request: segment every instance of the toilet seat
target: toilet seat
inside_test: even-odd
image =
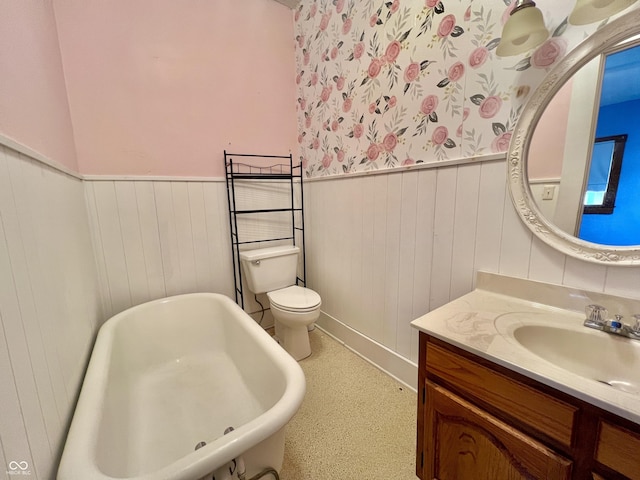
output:
[[[304,313],[317,309],[321,303],[321,299],[318,293],[308,288],[303,287],[296,285],[287,287],[267,293],[271,305],[284,311]]]

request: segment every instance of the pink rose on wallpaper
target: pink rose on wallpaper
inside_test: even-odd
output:
[[[348,97],[344,100],[342,110],[346,113],[350,111],[352,107],[352,99]]]
[[[298,134],[298,142],[300,145],[303,141],[304,137],[301,133],[299,136]]]
[[[432,142],[436,145],[440,145],[444,144],[447,140],[449,135],[448,133],[448,129],[447,128],[443,126],[438,126],[434,131],[432,135]]]
[[[453,82],[455,82],[461,79],[464,74],[464,66],[462,62],[457,62],[451,66],[448,71],[448,79]]]
[[[310,16],[311,18],[315,17],[315,16],[317,12],[317,5],[318,4],[314,3],[311,5],[310,12]]]
[[[395,40],[389,44],[385,52],[385,57],[384,55],[385,60],[389,63],[394,63],[398,56],[401,50],[401,45],[399,41]]]
[[[347,35],[350,31],[352,27],[352,19],[348,17],[344,20],[342,30],[343,35]]]
[[[328,12],[322,15],[320,23],[319,28],[321,31],[325,31],[328,26],[330,20],[331,14],[332,13]]]
[[[368,69],[368,74],[371,79],[376,78],[380,72],[383,65],[383,63],[380,59],[376,58],[374,58],[371,62]]]
[[[426,0],[426,6],[430,8],[434,8],[438,4],[440,0]]]
[[[382,144],[383,147],[385,151],[390,152],[394,150],[398,143],[398,139],[395,133],[388,133],[384,138]]]
[[[333,160],[332,156],[328,154],[325,154],[322,159],[322,164],[323,168],[328,169],[331,164]]]
[[[364,131],[364,127],[362,123],[356,123],[358,124],[354,125],[353,132],[355,138],[359,138],[363,135]]]
[[[416,79],[420,73],[420,67],[418,63],[416,62],[411,62],[406,68],[404,74],[404,79],[406,83],[410,83]]]
[[[345,79],[343,76],[336,78],[336,87],[338,91],[341,91],[344,87],[345,83]]]
[[[380,151],[379,146],[373,143],[372,143],[367,150],[366,154],[369,161],[374,161],[378,158]]]
[[[376,111],[377,107],[376,103],[371,103],[368,108],[369,113],[372,114]]]
[[[317,72],[313,72],[310,79],[310,84],[311,86],[315,86],[317,84],[318,80],[318,76]]]
[[[470,108],[468,107],[464,107],[463,112],[463,121],[467,119],[470,113]]]
[[[499,111],[502,105],[502,98],[495,96],[491,96],[484,99],[481,103],[479,107],[479,114],[481,118],[488,119],[494,117]]]
[[[311,116],[305,116],[305,126],[306,128],[310,128],[311,126],[312,120]]]
[[[493,152],[496,153],[502,152],[507,150],[509,146],[512,134],[509,132],[504,132],[495,138],[492,142],[491,147]]]
[[[446,37],[451,34],[453,30],[456,25],[456,19],[453,14],[449,14],[444,17],[441,21],[437,30],[437,35],[442,38]]]
[[[406,166],[413,165],[416,163],[414,159],[408,157],[402,162],[402,166]]]
[[[294,15],[294,19],[296,23],[299,20],[301,12],[299,8],[298,11],[297,9]]]
[[[320,93],[320,101],[321,99],[324,103],[328,103],[327,102],[331,96],[331,87],[323,87],[322,89],[322,93]]]
[[[538,68],[545,68],[550,66],[556,62],[560,58],[564,56],[566,49],[566,44],[564,40],[558,37],[554,37],[549,39],[536,49],[531,58],[531,66]]]
[[[425,115],[429,115],[434,112],[438,105],[439,101],[437,96],[433,95],[429,95],[424,98],[421,104],[420,111]]]
[[[339,121],[338,120],[334,120],[331,125],[331,129],[333,132],[337,131],[340,125]]]
[[[330,56],[332,60],[335,60],[338,54],[338,49],[337,47],[333,47],[331,51]]]
[[[305,37],[304,35],[300,35],[296,37],[298,45],[299,48],[303,48],[305,39]]]
[[[370,22],[369,23],[371,27],[373,27],[377,24],[378,20],[378,16],[379,15],[375,14],[370,18]]]
[[[310,61],[310,53],[307,51],[305,51],[303,55],[303,63],[304,65],[308,65]]]
[[[305,98],[301,98],[299,104],[300,102],[300,106],[301,110],[305,110],[306,108],[306,100]]]
[[[398,0],[393,0],[393,1],[390,7],[389,6],[390,13],[394,13],[398,10],[400,5],[400,1]]]
[[[342,163],[344,160],[345,154],[343,150],[339,150],[336,152],[337,160],[338,162]]]
[[[316,150],[319,149],[319,140],[316,136],[316,139],[315,137],[312,144],[312,148]]]
[[[298,84],[299,85],[301,81],[302,77],[302,76],[299,72],[296,77],[296,84]]]
[[[456,136],[458,137],[462,137],[463,129],[463,124],[460,124],[456,131]]]
[[[354,46],[354,49],[353,54],[355,59],[359,59],[363,54],[365,49],[364,45],[361,41]]]
[[[490,52],[484,47],[478,47],[472,51],[469,57],[469,65],[473,68],[477,68],[484,64]]]
[[[397,99],[396,96],[391,96],[387,102],[389,107],[391,108],[395,107],[397,103]]]
[[[344,8],[345,2],[345,0],[337,0],[336,5],[336,11],[338,14],[341,13]]]
[[[302,160],[302,165],[303,169],[306,169],[308,165],[308,159],[305,157],[303,157]]]

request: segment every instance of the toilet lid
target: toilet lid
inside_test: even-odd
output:
[[[266,293],[271,303],[283,309],[294,310],[303,310],[312,309],[320,305],[321,299],[318,293],[310,289],[295,285],[270,292]]]

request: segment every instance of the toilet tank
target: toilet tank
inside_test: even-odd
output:
[[[281,246],[250,250],[240,252],[240,258],[243,274],[249,288],[253,293],[257,294],[269,292],[296,284],[298,257],[300,251],[299,247],[287,245],[289,246]]]

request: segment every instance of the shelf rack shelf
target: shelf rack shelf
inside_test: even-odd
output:
[[[285,156],[271,155],[241,154],[230,153],[224,150],[224,159],[229,215],[234,281],[235,301],[244,309],[245,305],[240,257],[241,246],[262,243],[280,244],[288,242],[301,247],[302,255],[301,275],[297,276],[296,283],[306,286],[306,256],[304,230],[303,189],[303,180],[302,163],[294,165],[292,155]],[[239,185],[250,188],[252,183],[257,186],[269,182],[286,188],[287,206],[280,205],[268,208],[252,208],[253,204],[240,206]],[[255,216],[264,217],[260,223],[268,225],[270,214],[287,214],[287,229],[290,233],[276,235],[270,230],[264,238],[250,238],[239,226],[239,219]],[[296,195],[299,191],[299,199],[296,206]]]

